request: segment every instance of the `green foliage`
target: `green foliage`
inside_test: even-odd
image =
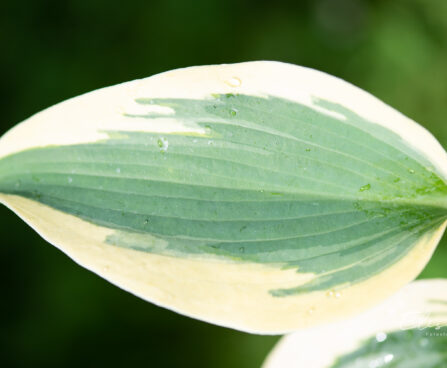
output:
[[[275,59],[313,67],[341,77],[371,92],[430,129],[446,148],[447,142],[447,126],[445,119],[447,92],[447,25],[446,0],[336,1],[338,12],[327,6],[330,1],[297,1],[279,5],[264,1],[222,1],[198,0],[193,3],[173,0],[116,2],[104,1],[5,1],[0,12],[2,55],[0,62],[2,132],[33,113],[62,100],[96,88],[182,66],[259,59]],[[49,246],[5,208],[0,208],[4,243],[0,250],[2,281],[1,364],[13,367],[75,367],[92,364],[112,366],[127,364],[144,365],[150,354],[155,366],[166,367],[178,365],[198,367],[258,367],[276,338],[262,338],[199,323],[150,305],[119,291],[73,264],[61,253]],[[446,277],[447,244],[444,239],[421,277]],[[166,347],[176,343],[176,354]]]

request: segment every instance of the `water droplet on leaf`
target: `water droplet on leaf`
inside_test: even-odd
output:
[[[237,87],[241,86],[242,82],[241,81],[238,77],[232,77],[226,81],[226,84],[230,86],[231,87]]]
[[[380,332],[376,334],[376,341],[378,342],[382,342],[386,340],[387,338],[387,334],[383,332]]]
[[[157,144],[160,149],[160,151],[165,152],[167,151],[169,143],[168,142],[165,138],[160,138],[157,140]]]
[[[371,184],[368,184],[363,186],[358,190],[361,192],[367,191],[371,189]]]

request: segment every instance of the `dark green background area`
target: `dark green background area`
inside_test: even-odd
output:
[[[2,133],[31,114],[65,99],[98,88],[184,66],[266,59],[284,61],[316,68],[343,78],[367,90],[428,128],[447,148],[447,2],[443,0],[318,0],[277,2],[232,0],[182,1],[178,0],[138,1],[35,1],[5,1],[0,6],[0,100]],[[0,247],[1,296],[0,311],[0,367],[137,367],[258,367],[278,338],[254,336],[210,325],[181,316],[137,299],[76,265],[59,251],[45,242],[16,216],[2,206],[0,210],[2,243]],[[422,277],[447,277],[447,248],[444,240]]]

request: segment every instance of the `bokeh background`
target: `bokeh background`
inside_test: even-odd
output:
[[[370,92],[425,126],[447,147],[447,0],[310,0],[306,1],[180,0],[137,1],[87,0],[70,1],[52,0],[15,1],[4,0],[0,6],[0,88],[1,134],[35,112],[68,98],[102,87],[185,66],[235,62],[264,59],[278,60],[316,68],[345,79]],[[44,241],[9,210],[2,207],[0,233],[0,367],[6,367],[258,367],[278,337],[255,336],[210,325],[181,316],[137,299],[78,266],[59,251]],[[447,243],[444,239],[422,277],[447,277]]]

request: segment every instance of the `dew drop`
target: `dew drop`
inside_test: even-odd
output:
[[[386,340],[387,338],[387,334],[383,332],[380,332],[376,334],[376,341],[378,342],[382,342]]]
[[[239,249],[240,253],[244,253],[245,252],[245,248],[244,247],[240,247]]]
[[[371,189],[371,184],[368,184],[363,186],[358,190],[361,192],[367,191]]]
[[[306,148],[305,150],[306,152],[310,152],[312,150],[310,148]]]
[[[116,168],[116,173],[120,173],[121,172],[120,168]]]
[[[72,183],[73,180],[72,177],[68,177],[68,183]]]
[[[386,356],[385,354],[384,361],[385,363],[389,363],[394,359],[394,355],[392,354],[387,354]]]
[[[147,225],[149,223],[149,219],[146,218],[144,221],[144,225]]]
[[[334,297],[338,299],[339,298],[341,298],[341,293],[339,292],[333,291],[335,290],[331,290],[326,293],[327,297],[329,297],[334,298]]]
[[[225,83],[231,87],[240,87],[242,83],[240,79],[237,77],[233,77],[229,79],[228,79]]]
[[[157,140],[157,144],[160,149],[160,151],[165,152],[167,151],[169,143],[168,142],[165,138],[160,138]]]
[[[415,172],[415,170],[413,169],[408,169],[408,171],[410,174],[414,174]]]
[[[231,109],[230,110],[230,115],[232,116],[236,116],[238,111],[236,111],[238,110],[233,108]]]

